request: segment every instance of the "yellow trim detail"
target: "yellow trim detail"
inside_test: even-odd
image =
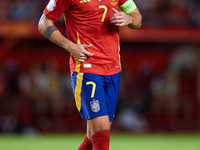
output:
[[[76,64],[75,69],[76,72],[80,72],[80,68],[81,62],[76,60]],[[81,44],[81,43],[78,31],[77,32],[77,44]]]
[[[80,112],[81,106],[81,90],[82,86],[83,74],[85,73],[77,73],[77,77],[76,81],[77,79],[76,83],[75,92],[74,90],[75,94],[75,98],[76,106],[79,112]]]
[[[120,50],[120,44],[119,46],[119,60],[120,68],[122,69],[121,63],[121,59]]]
[[[63,13],[64,21],[66,25],[66,15],[67,14]]]

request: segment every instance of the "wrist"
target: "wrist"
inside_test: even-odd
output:
[[[128,22],[129,27],[131,25],[133,25],[133,20],[132,16],[128,15],[129,19],[129,24]]]
[[[73,50],[74,48],[75,50],[76,44],[70,41],[67,41],[65,44],[64,50],[65,48],[70,54]]]

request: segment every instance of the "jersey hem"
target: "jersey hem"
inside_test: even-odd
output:
[[[85,71],[85,72],[80,71],[77,73],[90,73],[100,75],[113,75],[118,73],[121,72],[121,69],[117,71],[111,73],[108,71],[110,73],[102,73],[90,71],[90,72]],[[74,70],[74,71],[71,72],[71,76],[72,74],[73,76],[74,72],[78,72]]]

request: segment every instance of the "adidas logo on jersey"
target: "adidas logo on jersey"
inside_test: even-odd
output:
[[[91,2],[91,0],[81,0],[80,3]]]

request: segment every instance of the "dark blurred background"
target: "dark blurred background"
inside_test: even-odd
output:
[[[125,27],[120,28],[121,40],[121,44],[122,74],[119,97],[119,102],[117,107],[116,116],[112,129],[113,132],[131,132],[135,133],[168,132],[182,133],[183,132],[200,132],[200,27],[200,0],[134,0],[143,16],[143,26],[138,30],[133,31]],[[0,133],[54,133],[85,132],[86,123],[80,116],[76,108],[72,92],[71,85],[69,67],[69,53],[55,45],[43,37],[39,32],[37,28],[37,24],[43,10],[47,4],[49,0],[0,0]],[[62,16],[55,24],[65,36],[65,28]]]

